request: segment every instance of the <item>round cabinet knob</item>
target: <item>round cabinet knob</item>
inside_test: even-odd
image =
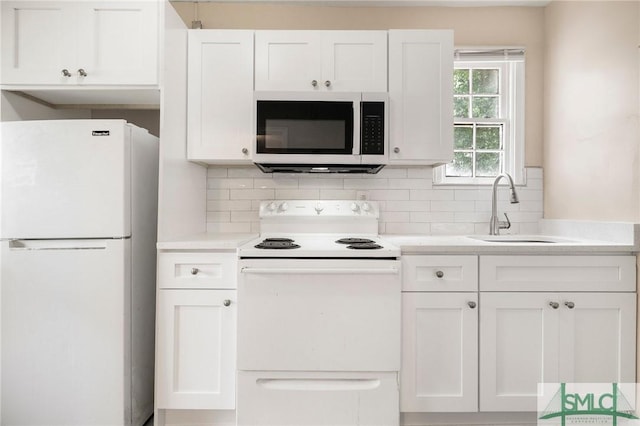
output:
[[[567,301],[569,302],[565,302],[564,304],[567,308],[572,309],[576,306],[575,305],[573,302]]]
[[[199,273],[199,269],[194,267],[194,268],[191,269],[191,274],[193,275],[197,275]]]
[[[550,306],[554,309],[558,309],[559,305],[559,303],[555,302],[549,302],[549,306]]]
[[[313,80],[312,79],[311,84],[313,87],[317,87],[318,83],[317,80]]]
[[[443,278],[444,276],[444,272],[439,270],[438,269],[435,274],[437,278]]]
[[[285,211],[289,209],[288,203],[284,202],[281,205],[280,203],[280,208],[278,208],[282,211]]]
[[[328,80],[324,82],[325,87],[327,87],[327,88],[331,86],[331,82]]]
[[[477,305],[475,301],[470,301],[466,304],[468,304],[469,308],[473,309],[476,308]]]
[[[242,154],[247,155],[248,155],[249,151],[247,148],[242,148]]]
[[[395,147],[393,150],[393,152],[397,154],[398,153],[400,152],[400,148],[399,147]]]
[[[61,72],[64,77],[71,77],[71,73],[67,70],[69,69],[62,69],[62,71]]]
[[[80,68],[79,70],[78,68],[78,74],[83,77],[86,77],[88,75],[84,69]]]
[[[359,209],[359,207],[357,203],[353,202],[352,202],[350,206],[350,208],[353,212],[357,212]]]
[[[231,305],[231,301],[228,299],[227,299],[223,301],[223,305],[227,307]]]

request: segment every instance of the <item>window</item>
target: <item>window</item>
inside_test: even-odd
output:
[[[524,49],[464,50],[456,50],[453,81],[454,104],[454,158],[452,162],[434,169],[434,184],[490,184],[498,174],[505,172],[511,174],[516,183],[524,183]]]

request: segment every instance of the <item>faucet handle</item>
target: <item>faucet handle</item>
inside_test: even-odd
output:
[[[502,221],[499,221],[498,224],[498,228],[501,229],[510,229],[511,225],[511,223],[506,213],[504,213],[505,219],[506,217],[506,222]]]

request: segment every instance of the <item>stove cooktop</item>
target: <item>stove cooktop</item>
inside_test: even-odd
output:
[[[371,257],[380,258],[398,258],[401,251],[396,247],[385,242],[378,236],[354,237],[347,237],[324,234],[301,234],[286,236],[263,236],[239,248],[239,257],[290,257],[343,258]]]

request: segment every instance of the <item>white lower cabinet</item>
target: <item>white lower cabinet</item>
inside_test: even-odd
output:
[[[157,372],[157,407],[161,409],[235,409],[235,369],[236,315],[236,290],[160,290],[158,296],[159,320]]]
[[[537,411],[538,383],[612,383],[636,382],[636,276],[634,256],[451,256],[403,255],[403,319],[401,389],[401,412],[528,412]]]
[[[477,305],[478,301],[477,256],[403,255],[402,260],[403,279],[402,310],[402,328],[401,412],[475,412],[478,408],[478,320]]]
[[[401,412],[475,412],[478,408],[477,396],[478,392],[478,334],[477,293],[424,293],[403,293],[402,299],[403,319],[403,333],[401,383]]]
[[[237,259],[234,253],[220,253],[208,251],[181,252],[161,251],[158,256],[157,327],[156,350],[156,410],[182,409],[230,410],[235,408],[235,396],[237,308],[237,286],[236,269]]]
[[[581,382],[594,383],[635,382],[636,302],[636,293],[556,293],[499,292],[495,293],[482,293],[480,297],[480,340],[480,411],[535,411],[537,407],[538,383]]]

